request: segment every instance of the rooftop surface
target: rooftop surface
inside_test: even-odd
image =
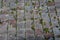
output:
[[[0,40],[60,40],[60,0],[0,0]]]

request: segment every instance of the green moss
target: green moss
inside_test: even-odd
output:
[[[59,18],[57,18],[59,26],[60,26],[60,22]]]
[[[56,16],[54,16],[54,19],[56,19]]]
[[[23,39],[26,40],[26,38]]]
[[[18,1],[18,0],[16,0],[15,2],[17,5]]]
[[[35,25],[32,25],[31,29],[34,30],[35,30]]]
[[[49,22],[50,26],[52,26],[52,22]]]
[[[40,23],[43,24],[43,19],[40,19]]]
[[[48,13],[49,18],[50,17],[50,13]]]
[[[37,18],[34,19],[37,20]]]
[[[32,5],[35,5],[35,3],[32,3]]]
[[[2,11],[0,11],[0,14],[2,14]]]
[[[41,12],[38,14],[41,15]]]
[[[24,21],[26,21],[26,18],[24,18]]]
[[[10,9],[16,11],[16,8],[15,8]]]
[[[12,14],[14,14],[13,10],[11,13]]]
[[[59,21],[59,18],[56,19]]]
[[[49,33],[49,29],[47,28],[42,29],[47,33],[48,31]]]
[[[31,20],[34,20],[34,18],[31,18]]]
[[[43,22],[43,25],[46,25],[46,22]]]
[[[30,4],[29,3],[25,3],[25,6],[29,6]]]
[[[40,5],[43,7],[44,7],[44,5]]]
[[[0,23],[1,24],[2,24],[1,20]]]
[[[60,31],[60,28],[59,29]]]
[[[48,0],[48,2],[54,2],[52,0]]]

